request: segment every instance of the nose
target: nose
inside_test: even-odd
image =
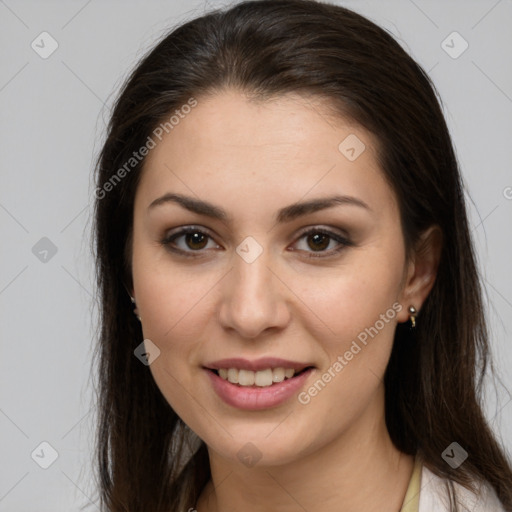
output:
[[[276,275],[278,273],[270,267],[270,262],[265,251],[254,261],[249,263],[237,255],[234,255],[234,268],[222,282],[221,297],[221,304],[219,314],[220,323],[226,329],[236,331],[239,336],[248,339],[257,338],[267,331],[282,330],[290,321],[289,301],[287,299],[287,289]]]

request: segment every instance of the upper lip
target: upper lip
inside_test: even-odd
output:
[[[232,368],[255,371],[264,370],[270,368],[276,368],[280,367],[285,368],[291,368],[298,372],[308,367],[313,366],[311,363],[305,363],[273,357],[266,357],[253,360],[249,360],[242,358],[227,358],[211,362],[204,365],[205,368],[216,370]]]

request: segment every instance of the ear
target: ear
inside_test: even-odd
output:
[[[433,286],[436,278],[441,254],[442,244],[442,232],[439,226],[433,225],[423,232],[416,245],[410,260],[407,265],[407,269],[406,276],[399,301],[404,307],[397,316],[398,322],[405,322],[409,320],[409,307],[413,306],[419,314],[422,306]]]

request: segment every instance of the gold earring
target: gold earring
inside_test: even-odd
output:
[[[410,319],[412,326],[412,328],[415,328],[416,324],[416,315],[417,311],[414,306],[410,306],[408,309],[408,310],[410,314]]]

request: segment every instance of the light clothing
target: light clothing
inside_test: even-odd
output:
[[[419,512],[419,500],[421,484],[422,468],[421,459],[417,456],[415,460],[412,474],[400,512]]]
[[[412,475],[400,512],[449,512],[449,497],[445,479],[437,476],[422,464],[420,458],[416,457]],[[505,512],[494,491],[490,485],[485,483],[480,484],[480,495],[475,494],[454,481],[453,484],[460,512]]]
[[[419,512],[448,512],[449,508],[448,495],[445,484],[445,480],[432,473],[427,468],[423,467],[419,503]],[[454,482],[454,486],[460,512],[506,512],[498,499],[496,493],[489,484],[485,483],[480,484],[480,495],[476,495],[459,484]]]

